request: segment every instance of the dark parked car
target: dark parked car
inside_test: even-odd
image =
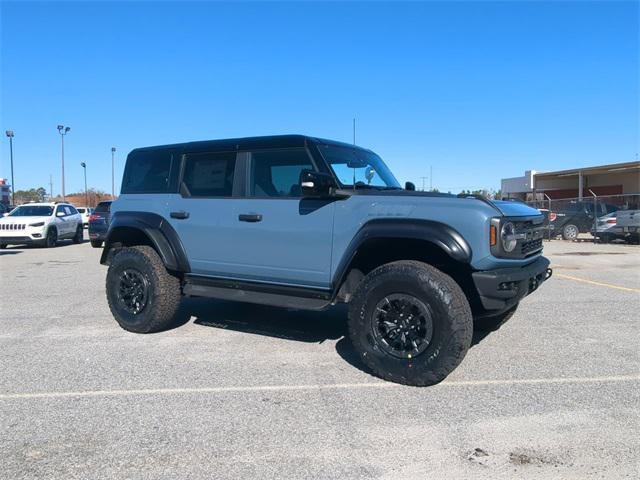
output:
[[[89,236],[92,247],[97,248],[101,248],[110,223],[110,210],[112,201],[105,201],[99,203],[89,218]]]
[[[561,235],[564,240],[575,240],[579,233],[590,233],[594,226],[594,209],[597,209],[596,214],[598,218],[618,210],[616,205],[602,203],[598,203],[595,207],[593,201],[573,201],[552,207],[549,217],[552,231],[554,236]]]

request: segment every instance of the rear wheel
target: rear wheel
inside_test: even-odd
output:
[[[116,254],[111,262],[107,275],[106,288],[107,298],[110,309],[116,320],[123,329],[138,333],[149,333],[164,330],[171,326],[174,322],[179,308],[181,297],[181,289],[179,279],[169,274],[155,250],[148,246],[136,246],[122,249]]]
[[[579,230],[577,226],[573,224],[568,224],[566,225],[565,225],[562,232],[562,236],[564,240],[573,240],[577,239],[579,232]]]
[[[49,248],[55,247],[57,244],[58,237],[57,233],[57,229],[54,227],[52,227],[48,229],[48,230],[45,238],[44,247]]]
[[[470,307],[464,293],[453,279],[430,265],[414,261],[401,261],[387,264],[375,269],[362,280],[357,288],[349,307],[349,334],[354,347],[363,361],[375,375],[387,380],[412,386],[425,386],[439,383],[459,365],[471,344],[473,325]]]

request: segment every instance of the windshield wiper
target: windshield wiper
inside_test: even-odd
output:
[[[401,189],[401,187],[389,186],[383,186],[371,185],[363,183],[356,183],[355,188],[356,189],[363,189],[384,190],[396,190]],[[355,187],[353,186],[352,186],[347,187],[352,189]]]

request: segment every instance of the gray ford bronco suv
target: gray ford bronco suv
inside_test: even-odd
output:
[[[410,182],[403,189],[380,157],[370,150],[343,143],[299,135],[288,135],[208,141],[135,149],[128,156],[119,199],[112,204],[112,217],[100,263],[109,265],[106,283],[108,303],[115,318],[124,329],[145,334],[169,328],[175,321],[182,296],[210,297],[299,309],[320,310],[341,302],[349,304],[348,331],[355,351],[374,374],[387,380],[420,387],[440,382],[460,364],[470,346],[474,327],[493,330],[513,314],[521,300],[550,276],[549,261],[542,256],[543,216],[536,210],[519,203],[490,201],[482,197],[417,192]]]

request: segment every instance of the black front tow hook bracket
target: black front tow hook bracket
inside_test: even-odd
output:
[[[546,271],[545,277],[545,281],[552,277],[553,271],[551,268],[547,268]]]

